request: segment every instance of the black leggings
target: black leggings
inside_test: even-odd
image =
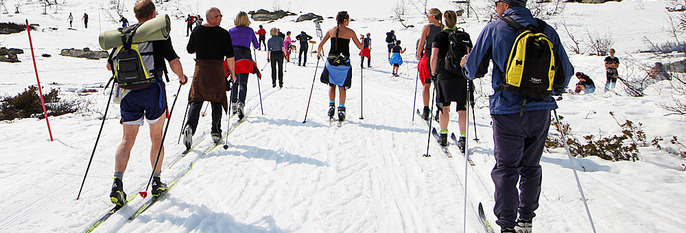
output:
[[[245,103],[246,96],[247,92],[248,73],[238,73],[240,74],[236,74],[238,83],[234,83],[232,86],[231,97],[231,102],[235,103],[238,102]]]
[[[283,83],[283,71],[284,53],[280,51],[273,51],[275,52],[271,52],[271,58],[272,84],[276,86],[277,74],[280,87]]]
[[[193,133],[195,134],[198,123],[200,112],[203,106],[204,101],[194,101],[189,103],[189,109],[188,116],[186,124],[191,127]],[[221,102],[211,102],[212,114],[212,120],[211,133],[221,133],[222,104]]]
[[[308,46],[306,43],[305,45],[301,44],[299,52],[298,64],[300,65],[301,63],[301,59],[302,57],[303,61],[302,65],[304,66],[306,62],[308,53],[307,50],[308,50]]]

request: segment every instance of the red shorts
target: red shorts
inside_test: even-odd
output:
[[[426,53],[424,53],[418,64],[418,69],[420,80],[423,82],[421,83],[426,83],[429,78],[430,78],[430,74],[428,65],[427,60]]]

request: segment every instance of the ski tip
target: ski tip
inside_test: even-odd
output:
[[[147,196],[147,191],[143,191],[139,192],[139,193],[142,198],[146,198]]]

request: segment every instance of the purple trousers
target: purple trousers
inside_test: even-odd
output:
[[[512,227],[516,226],[517,212],[520,219],[530,220],[535,216],[534,212],[538,207],[539,196],[541,191],[541,180],[542,174],[540,162],[551,120],[551,110],[540,110],[536,111],[527,111],[521,114],[492,115],[494,144],[494,155],[496,162],[491,174],[492,179],[495,185],[495,201],[494,212],[498,219],[496,223],[502,227]],[[516,186],[519,182],[519,190]]]

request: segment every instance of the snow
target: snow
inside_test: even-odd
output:
[[[140,196],[96,229],[100,232],[352,232],[459,232],[483,232],[476,215],[476,206],[483,201],[488,218],[493,222],[493,184],[489,177],[493,163],[493,143],[486,97],[492,92],[489,78],[477,80],[476,120],[478,141],[469,140],[475,167],[466,167],[457,148],[450,148],[455,158],[445,158],[432,138],[429,151],[432,157],[426,158],[427,126],[417,118],[412,122],[416,62],[413,49],[408,49],[400,77],[391,77],[383,34],[393,28],[405,46],[413,45],[427,19],[408,2],[408,30],[390,18],[395,1],[316,1],[258,1],[231,2],[201,1],[168,2],[158,7],[158,13],[183,16],[215,6],[222,10],[224,28],[232,27],[233,17],[239,10],[269,9],[277,5],[296,13],[313,12],[328,17],[347,9],[354,20],[349,26],[359,34],[372,33],[372,69],[364,69],[364,97],[360,92],[360,69],[355,65],[352,87],[347,94],[347,120],[341,128],[328,126],[328,88],[317,80],[322,64],[315,68],[316,58],[310,55],[306,68],[287,63],[283,90],[270,88],[270,69],[265,69],[261,87],[264,115],[261,111],[256,78],[250,78],[246,107],[251,114],[229,137],[229,150],[218,148],[203,155],[210,143],[208,139],[171,169],[166,167],[184,148],[176,142],[190,85],[182,86],[166,137],[163,181],[168,182],[184,172],[192,162],[194,167],[163,199],[133,221],[126,220],[144,200]],[[81,197],[75,200],[98,133],[108,96],[102,88],[110,76],[104,62],[59,56],[61,48],[97,48],[97,34],[119,26],[107,1],[72,0],[48,9],[44,16],[42,4],[23,1],[20,14],[0,14],[0,22],[39,23],[38,31],[31,31],[43,91],[58,88],[64,98],[82,100],[85,108],[77,113],[49,118],[55,140],[50,142],[45,121],[34,118],[0,122],[0,190],[0,232],[77,232],[84,231],[112,206],[108,199],[116,149],[122,135],[117,104],[111,106]],[[655,137],[686,137],[683,116],[669,115],[660,105],[672,104],[672,98],[682,98],[666,80],[649,87],[645,97],[627,97],[620,82],[613,93],[604,93],[603,57],[571,54],[571,42],[561,26],[565,20],[571,31],[585,40],[587,33],[610,33],[622,63],[620,74],[631,72],[625,65],[650,65],[660,58],[637,52],[645,47],[644,36],[657,43],[672,39],[664,26],[669,23],[665,1],[625,1],[600,4],[568,4],[561,15],[548,17],[546,22],[557,27],[576,70],[591,75],[597,86],[596,94],[563,96],[558,112],[571,127],[573,136],[619,134],[622,130],[608,112],[613,112],[619,121],[641,122],[649,140]],[[680,232],[686,211],[684,160],[652,147],[640,147],[639,162],[612,162],[593,157],[573,159],[598,232]],[[565,150],[561,148],[543,153],[543,189],[534,224],[535,232],[592,232]],[[15,95],[36,82],[26,32],[0,36],[0,46],[25,49],[18,63],[0,63],[0,96]],[[143,190],[150,173],[148,126],[141,128],[124,179],[124,190],[130,195]],[[184,52],[187,41],[183,19],[173,19],[172,40],[187,75],[192,76],[193,56]],[[271,23],[254,22],[252,26],[278,27],[285,31],[314,33],[313,22],[294,23],[295,15]],[[475,40],[485,22],[470,18],[463,25]],[[166,88],[170,106],[180,85],[173,74]],[[306,125],[302,123],[313,77],[315,82]],[[210,117],[201,117],[198,131],[209,131]],[[133,22],[132,1],[126,1],[124,15]],[[447,10],[450,5],[442,1],[429,1],[429,6]],[[67,13],[74,13],[76,30],[68,30]],[[87,11],[92,18],[86,30],[79,19]],[[266,53],[257,51],[257,62],[260,67],[266,62]],[[466,226],[463,222],[465,179],[467,186]],[[330,29],[336,22],[326,18],[321,29]],[[457,131],[457,117],[453,114],[449,131]],[[4,1],[10,12],[18,1]],[[84,89],[98,89],[96,94],[79,93]],[[478,2],[476,8],[491,6],[491,2]],[[53,54],[50,58],[39,57],[44,53]],[[646,75],[636,70],[635,76]]]

